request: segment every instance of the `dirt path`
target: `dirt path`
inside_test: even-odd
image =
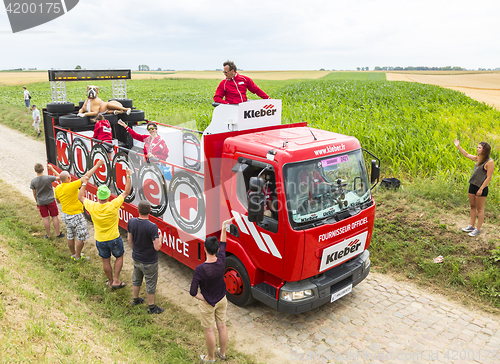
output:
[[[453,75],[436,75],[407,73],[386,73],[387,81],[398,81],[415,82],[440,86],[458,91],[478,101],[483,102],[499,110],[500,110],[500,73],[469,74]]]
[[[429,292],[405,281],[399,282],[388,276],[372,272],[369,278],[354,288],[353,292],[330,305],[299,315],[290,315],[277,312],[261,304],[256,304],[248,308],[240,308],[230,304],[228,315],[231,341],[235,342],[238,350],[254,355],[263,363],[313,362],[372,363],[382,362],[421,363],[435,362],[446,363],[472,362],[485,363],[500,362],[500,321],[498,317],[451,302],[445,297]],[[0,179],[12,185],[13,190],[32,198],[29,182],[34,177],[33,164],[46,161],[43,141],[33,140],[0,124],[0,132],[4,139],[0,146]],[[161,253],[159,293],[185,307],[187,311],[196,314],[196,302],[188,293],[193,271],[167,256]],[[132,268],[131,251],[127,248],[122,279],[130,282]],[[84,251],[94,259],[98,259],[91,238]]]

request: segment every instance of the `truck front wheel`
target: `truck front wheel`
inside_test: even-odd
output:
[[[249,276],[244,266],[238,258],[234,256],[228,256],[226,260],[226,266],[224,275],[224,279],[226,286],[227,299],[231,302],[238,306],[247,306],[255,301],[252,295],[250,287],[251,287]]]

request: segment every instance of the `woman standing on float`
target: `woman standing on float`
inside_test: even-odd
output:
[[[494,162],[490,157],[491,147],[488,143],[484,142],[479,143],[477,149],[477,156],[469,154],[460,146],[460,142],[456,138],[453,143],[465,157],[476,162],[472,176],[469,181],[470,185],[469,187],[470,217],[470,225],[462,229],[464,231],[470,233],[467,235],[475,237],[481,233],[481,229],[484,219],[484,209],[486,198],[488,194],[488,184],[492,177],[494,169]],[[477,218],[477,224],[475,228],[476,216]]]
[[[157,127],[156,123],[152,122],[148,122],[147,129],[150,135],[141,135],[137,133],[131,128],[126,124],[119,119],[118,124],[125,128],[130,134],[133,138],[139,141],[144,142],[144,154],[147,159],[154,157],[164,161],[168,158],[169,151],[165,142],[157,132]]]

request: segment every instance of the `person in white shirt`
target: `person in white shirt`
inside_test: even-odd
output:
[[[33,123],[32,125],[37,133],[37,137],[40,136],[40,132],[41,134],[39,127],[41,121],[40,118],[40,113],[38,109],[37,110],[36,105],[34,105],[32,106],[33,114],[32,112]]]
[[[23,86],[23,90],[25,106],[27,107],[27,112],[29,115],[30,109],[30,94],[26,87],[27,86]]]

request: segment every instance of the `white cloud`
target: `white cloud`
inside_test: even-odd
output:
[[[0,43],[7,52],[0,60],[0,69],[23,67],[52,68],[73,68],[78,64],[88,68],[136,68],[140,64],[147,64],[154,68],[193,69],[201,70],[219,68],[224,60],[232,59],[243,69],[354,69],[359,66],[425,66],[500,67],[499,26],[497,19],[500,3],[490,0],[467,1],[423,0],[419,2],[403,0],[302,1],[292,0],[262,1],[180,1],[82,0],[75,8],[60,18],[27,31],[11,34],[6,13],[0,10]]]

